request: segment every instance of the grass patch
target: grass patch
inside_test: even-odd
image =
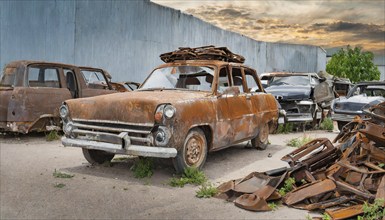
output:
[[[293,190],[293,186],[295,183],[295,179],[291,177],[287,179],[286,179],[284,183],[284,186],[279,189],[279,191],[278,191],[281,196],[285,196],[286,194],[292,190]]]
[[[126,157],[116,157],[118,158],[113,158],[112,162],[113,161],[116,162],[125,161],[126,161],[130,158]]]
[[[278,206],[276,203],[272,202],[270,203],[268,203],[268,207],[274,211],[275,210],[277,210]]]
[[[58,131],[54,130],[51,131],[47,134],[46,134],[45,138],[46,136],[46,141],[51,141],[58,140],[62,137],[58,134]]]
[[[372,220],[383,219],[385,216],[385,208],[381,206],[384,204],[384,199],[376,199],[372,204],[365,202],[363,206],[364,215],[362,216],[358,216],[358,220]]]
[[[53,176],[56,178],[71,178],[75,176],[73,174],[69,174],[58,171],[55,169],[53,173]]]
[[[287,142],[287,146],[296,147],[296,148],[300,147],[309,142],[313,140],[313,138],[307,135],[302,136],[304,137],[294,138],[292,139]]]
[[[329,215],[325,212],[324,214],[323,212],[322,219],[323,220],[332,220],[331,216]]]
[[[333,131],[333,122],[331,118],[325,118],[320,125],[320,129],[322,130]]]
[[[138,161],[133,165],[132,170],[134,173],[134,177],[136,178],[140,178],[151,177],[153,174],[153,162],[152,158],[142,157],[140,157]]]
[[[293,131],[293,124],[291,123],[287,123],[283,124],[279,124],[279,125],[276,132],[278,134],[280,134],[285,133],[283,134],[289,133]]]
[[[200,190],[196,191],[196,197],[201,198],[209,198],[214,196],[218,193],[218,189],[210,183],[205,183],[198,189]]]
[[[204,173],[196,168],[194,167],[187,167],[184,171],[181,178],[178,178],[174,177],[170,179],[169,185],[173,186],[174,187],[184,187],[184,185],[189,184],[200,185],[206,182],[208,180],[207,179]]]
[[[56,188],[64,188],[66,185],[62,183],[55,183],[54,186]]]

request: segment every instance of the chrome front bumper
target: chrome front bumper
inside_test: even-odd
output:
[[[334,121],[350,122],[354,119],[356,115],[360,115],[358,114],[348,114],[344,113],[346,114],[336,113],[332,113],[331,118]]]
[[[139,156],[149,157],[168,158],[173,158],[177,156],[177,151],[175,148],[161,147],[150,146],[136,145],[131,144],[130,138],[125,131],[118,135],[114,134],[103,133],[93,132],[89,132],[88,136],[83,136],[80,138],[74,138],[62,137],[62,144],[67,147],[77,147],[89,149],[100,150],[117,154],[121,154]]]

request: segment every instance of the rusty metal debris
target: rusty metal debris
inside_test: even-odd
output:
[[[333,219],[345,219],[364,214],[364,202],[372,203],[377,199],[385,199],[385,116],[385,101],[369,109],[365,114],[369,117],[363,118],[357,117],[345,126],[334,141],[334,146],[328,139],[322,138],[316,139],[284,156],[282,160],[288,162],[290,168],[286,168],[283,174],[276,176],[277,171],[268,171],[263,174],[255,172],[244,179],[225,183],[220,186],[218,198],[222,198],[232,192],[230,201],[235,201],[235,205],[252,211],[268,211],[267,203],[269,196],[275,194],[269,192],[268,196],[260,196],[260,191],[266,192],[267,181],[263,184],[256,184],[247,191],[234,190],[243,187],[252,183],[252,177],[261,176],[266,180],[281,179],[274,189],[276,194],[284,184],[284,179],[293,178],[295,183],[292,190],[282,197],[282,202],[287,205],[296,208],[310,210],[320,210],[327,213]],[[256,190],[251,193],[251,189]],[[385,207],[385,202],[381,205]]]
[[[179,60],[219,60],[227,62],[244,63],[245,59],[243,56],[233,53],[229,49],[225,47],[217,47],[210,45],[211,46],[206,46],[194,48],[184,47],[179,47],[179,50],[162,54],[160,56],[161,60],[167,63],[173,62]]]

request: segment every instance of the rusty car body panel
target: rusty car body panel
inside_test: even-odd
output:
[[[80,147],[92,150],[100,150],[114,154],[128,154],[142,156],[173,158],[183,157],[191,159],[191,163],[199,156],[205,157],[208,151],[214,151],[257,137],[265,124],[269,130],[275,127],[278,115],[277,104],[273,96],[264,92],[255,70],[238,63],[234,63],[218,60],[173,60],[156,68],[143,83],[139,89],[131,92],[129,97],[123,93],[97,97],[66,101],[68,116],[64,117],[65,126],[70,125],[71,129],[63,129],[68,131],[62,141],[65,146],[71,146]],[[203,133],[204,138],[193,139],[199,148],[207,141],[207,150],[195,148],[181,156],[184,147],[187,143],[186,138],[193,130],[197,133]],[[251,93],[251,88],[257,86],[259,90]],[[170,118],[166,118],[167,110],[171,114]],[[205,162],[200,161],[198,168]],[[200,135],[195,133],[195,137]]]
[[[6,65],[0,80],[0,131],[26,133],[33,131],[41,131],[57,129],[61,129],[61,121],[58,110],[63,101],[73,98],[88,97],[97,95],[114,93],[107,79],[109,75],[105,70],[89,67],[79,67],[67,64],[36,61],[21,60],[12,62]],[[103,77],[103,79],[98,79],[98,82],[92,80],[92,73],[98,74],[99,77]],[[84,75],[88,73],[90,78],[86,79]]]

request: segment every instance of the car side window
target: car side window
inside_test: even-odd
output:
[[[232,70],[232,76],[233,86],[238,87],[240,92],[243,93],[245,92],[245,89],[243,87],[243,78],[242,74],[241,69],[240,67],[233,67]]]
[[[245,72],[246,81],[249,92],[260,92],[262,91],[257,82],[255,78],[254,77],[253,71],[249,69],[245,68],[244,72]]]
[[[58,69],[57,68],[49,67],[28,67],[28,82],[30,87],[45,87],[56,88],[60,88]]]
[[[81,72],[88,87],[88,88],[97,89],[107,89],[108,87],[108,85],[103,73],[101,71],[93,70],[81,70]]]
[[[226,67],[222,67],[219,72],[219,76],[218,83],[217,91],[220,93],[222,93],[230,86],[229,81],[229,77],[228,68]]]

